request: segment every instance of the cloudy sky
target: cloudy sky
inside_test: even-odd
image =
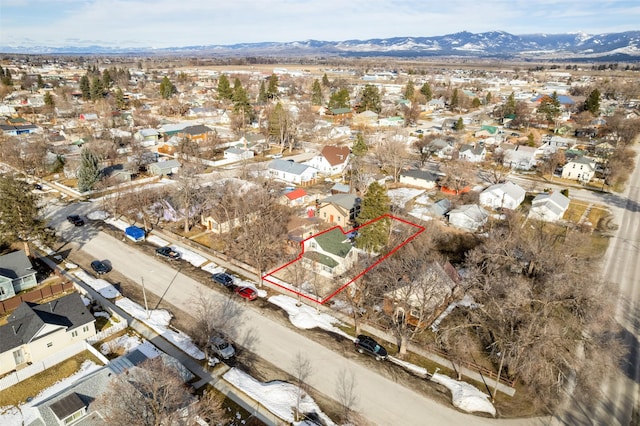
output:
[[[0,0],[0,46],[83,46],[92,44],[115,47],[170,47],[268,41],[337,40],[380,38],[399,36],[432,36],[464,31],[477,32],[501,30],[514,34],[584,32],[591,34],[640,30],[640,1],[634,0],[332,0]]]

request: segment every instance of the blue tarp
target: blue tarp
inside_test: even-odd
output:
[[[130,226],[125,229],[125,234],[126,236],[134,241],[139,241],[144,240],[145,236],[145,231],[141,228],[134,226]]]

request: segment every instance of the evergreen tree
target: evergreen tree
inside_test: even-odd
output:
[[[90,96],[92,101],[96,101],[103,98],[104,94],[104,89],[103,87],[101,78],[97,76],[94,76],[92,80]]]
[[[410,79],[407,83],[405,87],[404,92],[403,94],[405,99],[412,100],[415,92],[415,87],[413,81]]]
[[[267,95],[268,99],[273,99],[278,98],[278,79],[277,75],[273,74],[269,77],[269,82],[267,90]]]
[[[13,84],[11,73],[11,72],[9,68],[5,68],[1,79],[2,84],[3,84],[7,86],[12,86]]]
[[[53,240],[54,236],[50,229],[46,227],[46,223],[41,217],[38,200],[36,196],[31,190],[30,184],[9,174],[0,175],[0,241],[7,243],[12,243],[19,240],[24,243],[26,255],[30,254],[28,243],[37,239],[40,243],[49,244]]]
[[[485,100],[486,104],[490,104],[492,99],[492,96],[490,92],[489,91],[485,97]]]
[[[313,84],[312,89],[312,105],[316,105],[317,106],[322,105],[322,100],[323,100],[321,87],[320,82],[316,79]]]
[[[560,104],[557,93],[553,92],[552,97],[544,96],[540,103],[538,107],[538,112],[544,116],[548,122],[554,122],[556,118],[560,115]]]
[[[243,87],[239,79],[236,79],[234,83],[233,94],[232,99],[234,106],[234,112],[243,114],[245,123],[250,122],[253,118],[253,110],[249,101],[248,95],[246,91]]]
[[[462,117],[460,117],[456,122],[453,129],[457,131],[460,131],[464,129],[464,123]]]
[[[81,77],[81,78],[79,82],[79,86],[82,93],[82,99],[85,100],[90,100],[91,98],[91,87],[89,79],[87,74],[86,74]]]
[[[53,97],[49,91],[47,91],[44,96],[44,103],[47,108],[51,110],[53,110],[55,107],[55,102],[53,98]]]
[[[356,137],[356,139],[351,149],[352,154],[357,157],[360,157],[366,154],[368,150],[368,146],[366,144],[364,137],[362,133],[358,133]]]
[[[116,107],[118,110],[122,110],[126,108],[126,103],[123,91],[118,87],[115,93],[115,103]]]
[[[258,103],[260,104],[264,104],[267,102],[268,98],[264,81],[261,81],[260,87],[259,90]]]
[[[506,116],[514,115],[516,112],[516,105],[515,96],[514,92],[511,92],[505,103],[503,110],[503,117],[508,117]]]
[[[81,192],[85,192],[93,189],[100,177],[99,162],[98,158],[93,152],[86,148],[81,151],[81,163],[77,172],[78,186],[78,190]]]
[[[171,98],[176,91],[175,87],[168,77],[169,76],[164,76],[160,84],[160,94],[163,99],[167,99]]]
[[[231,100],[233,96],[233,92],[230,85],[228,78],[225,74],[222,74],[218,81],[218,85],[217,89],[219,98],[225,100]]]
[[[584,110],[591,112],[595,116],[599,115],[600,105],[600,96],[601,96],[600,92],[597,88],[590,92],[590,93],[585,101],[584,106]]]
[[[424,96],[427,102],[431,100],[432,98],[432,90],[430,84],[427,82],[425,82],[422,86],[420,90],[420,91]]]
[[[472,101],[472,107],[475,108],[479,108],[481,106],[481,102],[479,98],[477,97],[475,97]]]
[[[359,233],[356,239],[356,246],[366,251],[376,253],[386,246],[389,236],[391,222],[389,217],[380,218],[384,215],[390,213],[390,200],[385,187],[374,181],[369,187],[362,201],[360,212],[356,220],[359,226],[366,224],[367,225],[359,229]],[[376,219],[376,221],[368,224],[367,223]]]
[[[357,112],[362,112],[368,110],[378,113],[380,113],[381,109],[381,102],[379,90],[376,86],[370,84],[366,84],[361,94],[361,98],[357,108]]]
[[[331,95],[330,100],[329,98],[328,108],[331,110],[339,108],[350,108],[350,98],[349,93],[347,89],[340,89]]]
[[[105,89],[109,89],[113,81],[110,73],[108,69],[106,69],[103,71],[102,80],[103,86]]]
[[[322,78],[322,85],[325,87],[330,87],[331,85],[331,84],[328,78],[326,73],[325,72]]]
[[[44,82],[42,77],[39,73],[37,76],[37,87],[40,89],[44,87]]]
[[[450,106],[452,110],[457,108],[459,103],[459,98],[458,89],[456,88],[454,88],[450,102]]]

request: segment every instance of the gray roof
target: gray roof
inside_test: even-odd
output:
[[[0,275],[4,276],[13,280],[19,278],[35,274],[31,263],[23,250],[17,251],[0,256]]]
[[[347,210],[348,211],[353,209],[358,199],[357,195],[351,194],[335,194],[319,201],[322,203],[329,203],[337,205]]]
[[[526,191],[518,185],[513,183],[507,180],[506,182],[498,184],[493,185],[487,188],[482,192],[490,193],[494,193],[497,195],[505,194],[512,198],[513,200],[517,200],[526,195]]]
[[[180,164],[178,160],[174,159],[170,159],[170,160],[153,163],[150,164],[146,167],[156,167],[162,170],[172,169],[178,167],[180,167]]]
[[[434,182],[438,179],[437,175],[428,171],[421,170],[417,169],[410,170],[401,171],[400,176],[405,176],[426,181]]]
[[[192,125],[194,126],[189,126],[182,129],[182,132],[193,136],[202,134],[212,132],[212,129],[204,125]]]
[[[46,324],[58,325],[69,330],[74,329],[96,320],[86,308],[79,294],[75,292],[70,294],[40,305],[28,302],[24,302],[8,317],[7,324],[0,327],[0,353],[8,351],[31,341],[41,328]]]
[[[68,395],[62,398],[56,402],[50,405],[50,408],[54,413],[59,420],[62,420],[84,407],[86,406],[84,401],[80,398],[78,394],[73,392]]]
[[[269,163],[269,168],[275,170],[293,174],[296,175],[302,175],[305,171],[311,167],[307,165],[287,160],[279,159],[275,159]]]
[[[430,208],[431,213],[437,216],[443,216],[448,212],[450,211],[451,207],[451,203],[449,199],[445,198],[433,204]]]
[[[555,191],[552,193],[542,193],[537,195],[532,201],[532,210],[537,209],[544,205],[550,210],[559,216],[565,212],[569,205],[570,200],[559,191]]]

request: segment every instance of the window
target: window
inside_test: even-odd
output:
[[[75,330],[73,331],[72,332],[72,337],[74,338],[78,336],[78,332],[79,331]]]
[[[89,331],[89,326],[84,326],[83,328],[83,332],[85,333]]]
[[[48,343],[47,344],[47,348],[49,348],[53,346],[53,344],[54,343],[50,342]]]
[[[86,410],[85,406],[79,410],[64,419],[63,421],[65,425],[68,425],[74,422],[81,417],[85,415],[86,411]]]
[[[5,295],[6,293],[5,288],[1,287],[0,288],[0,296]]]

